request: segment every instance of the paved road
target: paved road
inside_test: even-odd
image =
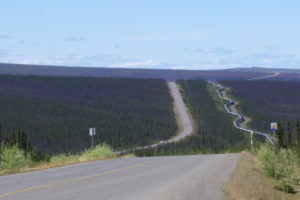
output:
[[[185,138],[186,137],[192,134],[193,130],[192,123],[190,118],[187,112],[186,107],[178,88],[175,82],[168,82],[168,85],[172,96],[174,100],[175,110],[176,108],[176,114],[177,114],[180,121],[181,125],[183,128],[181,132],[176,136],[168,140],[168,142],[175,142]]]
[[[273,72],[272,74],[264,76],[253,78],[248,80],[258,80],[272,78],[280,75],[280,72]]]
[[[208,200],[215,200],[222,199],[223,195],[221,191],[222,184],[227,180],[234,169],[239,158],[239,154],[220,154],[216,155],[180,156],[116,159],[78,164],[56,168],[26,173],[14,175],[0,176],[0,199],[11,200],[91,200],[197,200],[201,199]]]
[[[129,152],[133,152],[136,150],[147,149],[154,148],[158,146],[166,145],[170,143],[176,142],[185,138],[193,133],[193,128],[192,123],[190,117],[187,112],[186,107],[184,103],[181,95],[177,86],[175,82],[168,82],[168,86],[172,97],[173,97],[174,101],[174,109],[176,110],[175,115],[176,113],[176,118],[179,119],[180,126],[182,130],[180,130],[178,134],[165,141],[161,141],[157,143],[147,145],[126,150],[115,152],[117,154],[123,154]]]

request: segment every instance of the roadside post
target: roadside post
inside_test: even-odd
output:
[[[255,132],[251,131],[251,151],[253,154],[253,133]]]
[[[270,128],[271,126],[271,130],[273,133],[273,138],[275,138],[275,132],[277,131],[278,127],[278,126],[277,122],[271,122]]]
[[[278,126],[277,122],[271,122],[271,126],[270,124],[271,128],[270,126],[272,133],[273,131],[273,141],[275,137],[275,133],[278,129]],[[275,149],[275,144],[274,147]]]
[[[94,148],[94,144],[92,143],[94,143],[93,138],[96,134],[96,128],[92,128],[94,127],[90,128],[89,129],[89,134],[91,137],[91,148],[93,149]]]

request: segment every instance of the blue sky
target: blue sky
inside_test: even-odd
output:
[[[137,68],[197,69],[213,69],[256,66],[282,68],[300,68],[300,1],[294,0],[188,0],[95,0],[53,0],[49,1],[33,0],[1,0],[0,25],[0,62],[12,63],[104,67]]]

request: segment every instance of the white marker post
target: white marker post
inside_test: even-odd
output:
[[[253,133],[255,132],[251,131],[251,152],[253,152]]]
[[[91,146],[93,150],[94,145],[93,142],[94,144],[93,140],[93,136],[97,135],[96,134],[96,128],[89,128],[89,134],[91,137]]]
[[[278,126],[277,122],[271,122],[271,126],[270,124],[271,128],[271,129],[273,133],[273,138],[275,138],[275,132],[277,131],[278,127]]]

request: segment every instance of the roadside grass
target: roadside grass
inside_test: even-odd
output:
[[[257,154],[257,156],[260,162],[261,166],[261,167],[266,175],[274,179],[288,181],[295,177],[294,176],[297,164],[297,156],[296,152],[290,149],[282,149],[274,150],[274,147],[270,145],[263,145],[258,149]]]
[[[6,147],[2,147],[1,145],[0,150],[0,174],[3,174],[8,173],[13,170],[19,168],[20,168],[31,165],[32,163],[30,156],[25,156],[24,152],[17,147],[18,146]]]
[[[20,150],[15,146],[11,147],[2,147],[0,158],[0,175],[4,175],[25,172],[38,170],[57,167],[62,166],[79,163],[92,161],[109,159],[113,158],[117,158],[117,155],[114,153],[112,148],[109,145],[104,144],[98,145],[93,148],[95,149],[90,149],[86,150],[81,153],[76,155],[72,154],[60,154],[52,156],[49,161],[44,161],[36,162],[32,160],[30,155],[25,156],[24,152]],[[121,158],[129,158],[136,156],[133,154],[126,154],[121,156]]]
[[[280,186],[281,182],[275,179],[265,176],[265,175],[258,157],[255,156],[248,152],[242,152],[240,158],[239,162],[235,171],[232,175],[230,179],[224,186],[224,191],[226,199],[231,200],[283,200],[293,200],[300,199],[300,195],[299,193],[300,189],[300,185],[293,185],[294,190],[297,191],[294,195],[280,190],[276,190],[274,187]],[[296,176],[299,175],[300,170],[298,165],[295,171]]]

